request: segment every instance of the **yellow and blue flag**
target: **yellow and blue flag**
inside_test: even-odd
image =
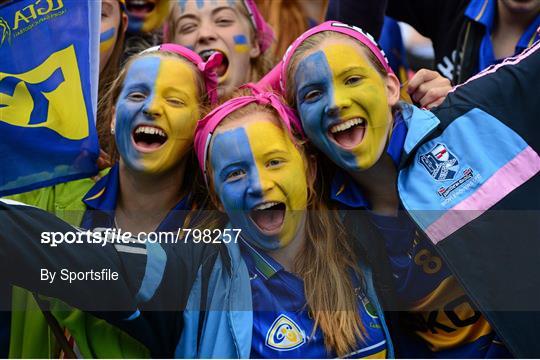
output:
[[[99,151],[95,121],[97,99],[100,11],[100,1],[62,0],[11,0],[0,7],[0,196],[21,192],[93,175],[97,172],[96,161]]]

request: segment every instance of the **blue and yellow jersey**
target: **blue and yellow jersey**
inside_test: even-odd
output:
[[[407,332],[413,332],[418,341],[407,343],[400,342],[399,355],[406,357],[456,357],[461,358],[506,357],[510,355],[505,347],[497,338],[489,323],[474,306],[431,243],[418,232],[414,224],[405,213],[401,212],[398,217],[381,216],[371,213],[372,223],[379,231],[385,242],[391,268],[395,281],[396,293],[400,307],[407,311],[405,328]],[[346,174],[340,173],[334,178],[332,186],[332,198],[348,208],[360,208],[369,209],[369,203],[358,186]],[[405,124],[398,121],[387,150],[397,167],[407,130]]]
[[[318,328],[313,332],[314,321],[306,307],[306,303],[303,280],[285,270],[282,266],[270,257],[247,243],[243,241],[241,245],[243,256],[250,274],[253,303],[253,332],[251,354],[250,358],[322,358],[335,357],[335,354],[326,350],[322,331]],[[386,358],[387,348],[387,341],[375,308],[370,302],[365,294],[358,288],[358,311],[366,332],[364,337],[366,341],[359,341],[357,349],[345,357],[358,358]]]

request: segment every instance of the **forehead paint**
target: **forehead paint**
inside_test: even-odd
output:
[[[180,8],[181,12],[185,12],[185,8],[186,6],[187,0],[178,0],[178,4]]]
[[[257,246],[266,250],[273,250],[287,245],[293,239],[297,232],[302,218],[302,210],[306,210],[307,202],[307,187],[303,159],[286,134],[281,128],[267,121],[256,121],[239,128],[224,131],[216,135],[212,147],[210,160],[212,165],[214,185],[218,195],[233,224],[242,228],[248,235],[248,240],[252,242]],[[283,226],[278,235],[270,236],[261,232],[249,216],[249,211],[262,202],[277,201],[285,204],[286,208]],[[244,173],[241,178],[227,182],[227,177],[233,173]],[[271,165],[271,161],[278,162],[278,165]]]
[[[326,153],[337,165],[347,170],[356,171],[371,167],[379,158],[386,143],[390,124],[386,99],[386,88],[382,78],[363,55],[359,47],[344,43],[337,43],[328,45],[302,60],[294,77],[297,83],[297,98],[302,121],[308,135],[319,149]],[[361,126],[357,126],[331,134],[330,128],[352,119],[362,119],[365,123]],[[348,144],[346,148],[337,144],[338,138],[341,144]],[[327,112],[329,109],[336,109],[340,111]]]
[[[245,35],[241,34],[237,35],[236,34],[233,38],[235,44],[234,47],[235,51],[239,53],[244,53],[250,50],[249,49],[249,48],[247,39]]]
[[[115,41],[116,28],[113,27],[108,30],[105,31],[100,34],[100,52],[103,52],[102,53],[107,51],[114,45]]]
[[[196,0],[196,5],[198,9],[201,9],[204,5],[204,0]]]

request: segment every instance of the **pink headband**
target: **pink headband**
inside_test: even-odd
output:
[[[300,45],[308,38],[318,33],[326,31],[331,31],[341,33],[349,36],[357,40],[367,47],[376,57],[387,72],[394,74],[385,55],[383,50],[379,48],[372,36],[356,26],[347,25],[337,21],[327,21],[308,30],[295,40],[288,48],[281,62],[274,67],[266,76],[258,82],[258,86],[265,88],[270,87],[277,91],[281,91],[282,95],[286,93],[286,75],[292,56]]]
[[[244,4],[249,14],[250,19],[256,31],[258,38],[258,42],[262,54],[271,46],[274,39],[274,33],[272,29],[261,14],[256,5],[254,0],[243,0]]]
[[[272,106],[279,115],[281,120],[291,135],[294,130],[303,136],[303,131],[299,120],[292,109],[285,105],[277,94],[270,92],[266,92],[262,91],[253,84],[248,84],[243,87],[249,87],[253,91],[253,95],[234,98],[224,103],[213,110],[206,116],[198,122],[195,133],[194,148],[200,166],[206,179],[206,171],[205,162],[207,158],[208,149],[214,131],[221,122],[230,114],[239,109],[252,103],[254,103]]]
[[[178,44],[165,43],[145,50],[140,54],[157,51],[169,52],[177,54],[186,59],[196,66],[203,76],[207,93],[211,104],[214,105],[218,102],[217,88],[218,84],[218,78],[215,69],[222,63],[223,55],[218,52],[213,53],[206,62],[195,52]]]

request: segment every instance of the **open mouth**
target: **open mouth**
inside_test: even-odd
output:
[[[126,5],[127,11],[132,15],[139,18],[143,18],[154,10],[156,3],[154,0],[127,0]]]
[[[223,77],[227,72],[229,66],[229,62],[228,58],[224,52],[216,49],[207,49],[209,50],[204,50],[199,53],[199,54],[204,61],[207,61],[213,53],[218,52],[222,54],[223,58],[222,63],[217,67],[216,71],[219,78]]]
[[[151,152],[156,150],[162,147],[166,141],[167,141],[168,137],[164,130],[158,127],[154,126],[144,125],[140,125],[135,128],[132,133],[132,139],[134,143],[137,150],[143,152]]]
[[[251,210],[250,215],[251,219],[259,229],[262,232],[266,235],[277,235],[281,230],[283,226],[286,208],[285,204],[281,202],[265,202],[258,205]]]
[[[365,120],[361,118],[354,118],[340,123],[335,125],[331,126],[329,130],[330,137],[340,146],[346,149],[350,149],[355,147],[362,142],[365,134],[366,124]]]

